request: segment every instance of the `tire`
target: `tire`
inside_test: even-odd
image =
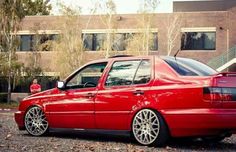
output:
[[[141,109],[134,117],[132,123],[132,135],[139,144],[149,146],[157,146],[159,147],[164,146],[169,138],[169,133],[168,128],[164,120],[160,114],[150,109]]]
[[[48,131],[49,125],[48,127],[48,122],[44,113],[41,108],[37,106],[32,106],[34,107],[29,108],[26,113],[24,119],[25,129],[26,127],[27,132],[31,135],[36,136],[40,136],[46,134]]]

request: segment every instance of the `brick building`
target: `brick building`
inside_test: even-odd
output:
[[[164,55],[168,55],[168,50],[169,42],[173,40],[172,48],[170,55],[174,55],[179,50],[178,56],[192,58],[207,64],[220,71],[232,71],[236,72],[236,2],[231,0],[224,1],[224,8],[222,5],[222,1],[216,0],[218,1],[211,0],[211,2],[207,1],[195,2],[185,2],[177,0],[173,4],[173,13],[160,13],[152,15],[152,25],[150,29],[153,37],[152,43],[147,54]],[[29,56],[31,55],[35,36],[37,35],[41,36],[40,43],[44,43],[48,40],[53,40],[63,32],[59,25],[61,20],[63,19],[63,16],[26,16],[21,23],[21,29],[18,33],[21,41],[20,46],[17,52],[18,59],[26,65],[29,65]],[[84,40],[84,54],[90,58],[84,58],[85,62],[97,59],[104,57],[104,51],[101,43],[103,43],[107,32],[109,32],[104,24],[101,20],[101,15],[83,15],[78,17],[78,25],[82,28],[81,35]],[[125,44],[127,39],[140,32],[139,20],[142,16],[139,14],[119,14],[112,19],[116,21],[116,29],[112,29],[115,35],[114,41],[113,39],[114,46],[111,51],[117,54],[125,54],[127,49]],[[40,52],[40,63],[46,76],[57,76],[58,74],[52,62],[55,55],[53,51],[45,50]],[[209,4],[212,7],[201,7]],[[43,37],[46,33],[47,37]],[[174,22],[176,18],[178,21]]]
[[[179,24],[174,26],[174,30],[177,34],[171,54],[172,56],[179,48],[180,50],[178,56],[192,58],[203,62],[221,70],[225,70],[236,71],[234,57],[235,59],[235,51],[234,47],[236,44],[236,7],[233,7],[226,10],[214,11],[205,11],[195,12],[197,11],[189,12],[176,12],[168,14],[167,13],[159,14],[154,14],[152,21],[152,25],[151,30],[155,38],[153,42],[154,48],[150,49],[148,54],[167,55],[168,41],[168,34],[169,24],[171,20],[178,16]],[[29,16],[24,19],[21,24],[22,29],[18,33],[21,39],[21,45],[17,51],[18,59],[26,64],[27,58],[31,52],[32,42],[35,34],[34,30],[37,25],[37,33],[45,33],[50,37],[46,39],[52,39],[62,31],[56,27],[62,17],[58,16]],[[82,29],[82,35],[86,37],[84,43],[86,43],[86,49],[85,54],[90,56],[89,60],[93,60],[101,57],[102,48],[98,49],[100,41],[103,41],[104,35],[107,31],[106,27],[101,21],[101,16],[97,15],[92,16],[84,15],[79,17],[79,23]],[[137,14],[124,14],[120,15],[116,15],[114,19],[115,19],[117,23],[115,33],[117,38],[116,43],[117,47],[116,51],[123,55],[125,48],[120,41],[124,41],[128,35],[138,33],[139,28],[137,19],[141,16]],[[41,51],[41,64],[44,70],[50,74],[53,74],[53,67],[50,63],[53,58],[53,52],[49,51]],[[91,21],[87,24],[89,19]]]
[[[153,14],[151,22],[152,27],[148,30],[152,33],[152,39],[148,54],[163,55],[167,55],[169,46],[171,41],[171,51],[170,55],[174,55],[179,50],[178,56],[192,58],[198,60],[211,66],[219,71],[236,71],[236,1],[232,0],[223,1],[219,0],[193,2],[191,1],[185,2],[177,0],[173,2],[173,13],[163,13]],[[18,59],[26,65],[29,65],[29,58],[32,53],[35,36],[37,35],[41,36],[40,43],[44,43],[48,40],[55,40],[55,38],[63,32],[60,28],[61,20],[65,17],[61,16],[26,16],[21,23],[21,28],[18,34],[20,38],[20,46],[17,52]],[[104,57],[104,51],[101,43],[103,43],[107,32],[109,32],[101,19],[101,15],[83,15],[78,17],[78,26],[82,29],[81,36],[84,40],[84,53],[87,58],[84,58],[85,62]],[[114,16],[116,23],[115,29],[112,29],[115,35],[112,46],[111,51],[116,51],[116,54],[125,54],[127,49],[125,44],[127,39],[138,33],[142,32],[139,21],[142,16],[139,14],[122,14]],[[40,63],[46,76],[57,76],[59,72],[54,69],[51,63],[55,54],[50,50],[40,51]],[[6,92],[6,86],[2,83],[0,86],[0,92]],[[13,99],[18,100],[19,94],[13,95]],[[44,86],[43,90],[49,88],[48,86]],[[204,7],[209,4],[212,7]],[[19,92],[24,92],[21,88]]]

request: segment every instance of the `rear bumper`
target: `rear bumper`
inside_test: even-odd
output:
[[[165,110],[161,111],[167,123],[170,130],[172,136],[176,137],[185,136],[192,136],[211,135],[218,134],[224,132],[230,132],[235,133],[236,129],[236,109],[185,109],[181,110]]]
[[[25,129],[24,124],[24,111],[17,111],[17,113],[16,111],[14,115],[15,119],[15,120],[19,129],[22,130],[24,130]]]

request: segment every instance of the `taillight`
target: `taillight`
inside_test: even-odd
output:
[[[236,88],[222,88],[222,101],[231,101],[235,100],[236,94]]]
[[[205,100],[218,101],[231,101],[236,100],[236,88],[232,88],[216,87],[204,87],[203,90],[203,97]]]

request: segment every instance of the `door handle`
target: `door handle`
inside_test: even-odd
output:
[[[85,97],[90,98],[94,97],[96,95],[93,93],[87,93],[85,96]]]
[[[132,93],[135,95],[143,95],[144,93],[145,92],[141,90],[137,90]]]

